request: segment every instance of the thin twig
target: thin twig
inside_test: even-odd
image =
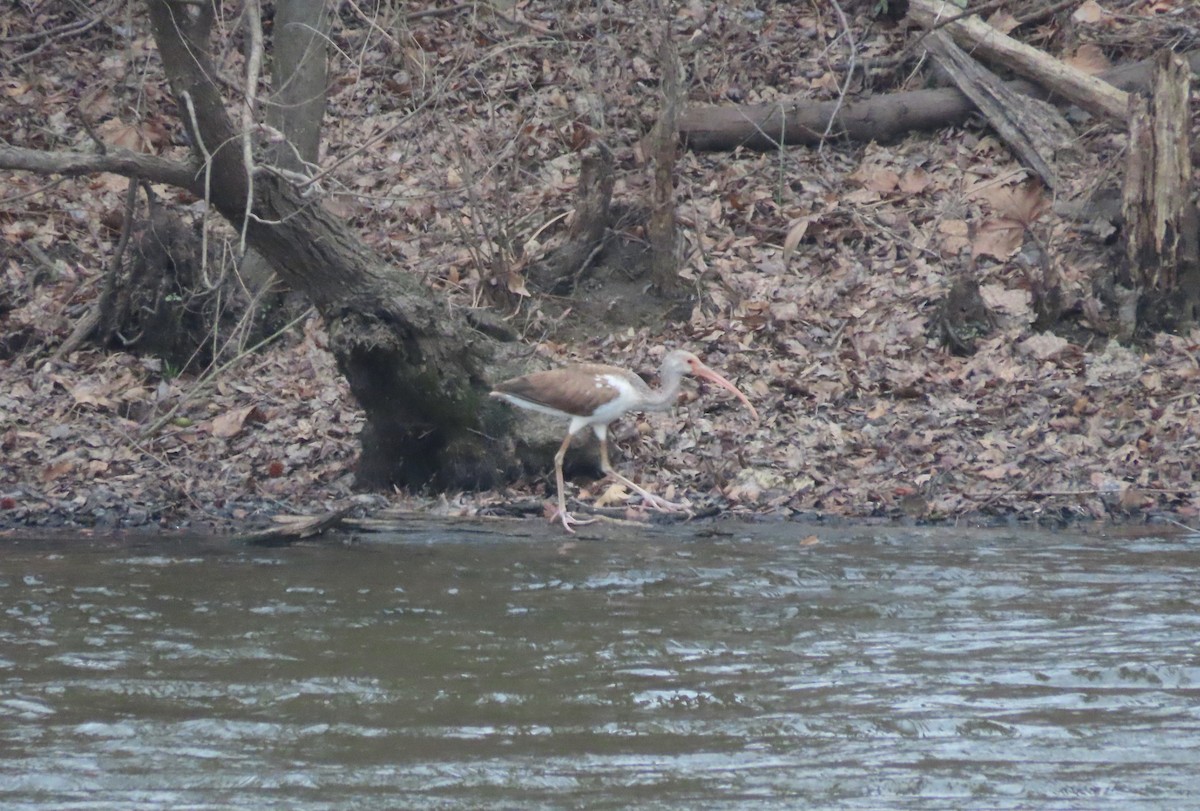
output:
[[[246,62],[246,80],[243,113],[243,131],[242,135],[243,159],[246,175],[246,194],[245,213],[240,231],[238,256],[245,256],[247,233],[254,200],[254,168],[252,135],[255,123],[255,100],[261,72],[263,48],[263,34],[261,20],[261,13],[258,0],[247,0],[246,19],[250,42]]]
[[[838,113],[843,106],[852,80],[858,57],[858,51],[851,27],[839,3],[835,0],[830,0],[831,5],[838,18],[839,24],[848,43],[849,56],[849,66],[839,91],[834,108],[831,112],[824,131],[821,136],[818,146],[818,155],[822,154],[825,143],[832,131]]]
[[[0,204],[8,208],[13,203],[23,199],[41,194],[51,189],[64,182],[68,178],[64,177],[60,177],[29,191],[20,193],[12,196],[0,198]]]
[[[204,209],[201,225],[201,276],[207,286],[208,229],[207,221],[211,208],[211,178],[213,162],[212,157],[205,144],[196,115],[194,104],[190,94],[185,91],[180,94],[188,113],[191,130],[197,147],[204,157]]]
[[[316,174],[305,182],[296,188],[301,191],[315,184],[347,162],[361,154],[392,134],[411,120],[425,108],[432,105],[436,94],[430,94],[427,98],[407,114],[398,122],[344,155],[337,161]]]
[[[161,417],[141,432],[140,437],[148,437],[156,433],[165,425],[172,420],[178,411],[206,388],[208,384],[247,357],[255,354],[260,349],[268,345],[310,315],[314,311],[311,307],[279,329],[219,366],[212,368],[198,379],[192,389],[187,393]]]
[[[455,6],[440,8],[427,9],[406,14],[403,18],[404,22],[413,22],[421,19],[438,17],[439,18],[450,17],[471,10],[474,5],[463,3]]]
[[[74,20],[51,29],[25,34],[4,37],[0,37],[0,44],[15,44],[35,40],[44,40],[43,45],[47,42],[86,32],[109,17],[117,4],[111,3],[92,17],[84,20]],[[22,57],[18,56],[14,61],[22,61]]]

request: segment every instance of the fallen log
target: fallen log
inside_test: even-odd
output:
[[[231,539],[231,543],[268,547],[285,546],[321,534],[327,530],[337,529],[353,507],[347,506],[322,514],[309,516],[289,515],[275,516],[276,526],[260,531],[239,535]]]
[[[1028,168],[1035,172],[1049,188],[1057,188],[1060,173],[1059,160],[1070,154],[1075,136],[1065,118],[1049,103],[1021,96],[1006,86],[989,70],[968,56],[944,31],[931,31],[926,41],[929,49],[962,92],[970,98],[998,134]]]
[[[946,23],[943,29],[960,45],[977,57],[982,56],[999,63],[1051,90],[1091,113],[1124,124],[1128,111],[1128,94],[1104,80],[1054,58],[1042,51],[1012,38],[989,25],[976,14]],[[944,0],[909,0],[909,16],[930,30],[945,20],[962,14],[961,8]]]
[[[847,103],[802,101],[738,106],[694,106],[684,110],[679,123],[680,138],[687,148],[697,151],[724,151],[742,147],[758,150],[773,150],[785,145],[816,145],[826,138],[884,142],[896,140],[912,131],[927,131],[961,124],[976,109],[971,100],[955,87],[900,92]],[[1112,69],[1099,76],[1119,90],[1144,92],[1150,87],[1153,59]],[[1060,104],[1063,98],[1026,80],[1005,82],[1007,87],[1023,95]],[[1185,55],[1193,74],[1200,74],[1200,50]],[[825,131],[832,117],[834,122],[827,137]]]

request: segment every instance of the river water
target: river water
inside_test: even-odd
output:
[[[339,538],[303,547],[251,550],[212,540],[0,541],[0,802],[3,809],[419,809],[530,808],[1200,809],[1200,541],[1195,538],[737,525],[636,530],[586,528],[573,540],[537,522],[415,524],[401,534]]]

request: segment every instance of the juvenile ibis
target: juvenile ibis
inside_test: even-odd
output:
[[[639,494],[648,505],[663,511],[680,510],[683,506],[657,497],[613,469],[607,451],[607,428],[611,422],[631,411],[668,411],[677,398],[683,377],[690,374],[710,381],[734,393],[748,409],[757,422],[758,414],[746,396],[731,382],[707,366],[694,353],[675,349],[665,356],[659,373],[661,388],[654,390],[637,374],[618,367],[599,364],[579,364],[553,370],[536,372],[499,383],[490,394],[515,406],[569,420],[568,432],[555,456],[558,509],[557,514],[567,532],[574,532],[572,525],[586,523],[568,513],[565,500],[563,466],[564,457],[574,435],[590,425],[599,441],[601,468],[604,473]]]

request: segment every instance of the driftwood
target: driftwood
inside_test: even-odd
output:
[[[1200,307],[1200,225],[1191,192],[1192,165],[1190,151],[1189,72],[1185,61],[1166,50],[1159,57],[1151,98],[1135,97],[1131,103],[1129,146],[1123,200],[1127,255],[1132,285],[1141,292],[1138,308],[1138,324],[1155,329],[1178,329],[1196,322]]]
[[[742,147],[759,150],[772,150],[784,145],[816,145],[826,138],[884,142],[897,140],[912,131],[926,131],[962,124],[976,109],[974,103],[956,87],[899,92],[846,103],[799,101],[767,104],[689,107],[680,117],[680,138],[687,148],[698,151],[723,151]],[[1100,75],[1105,82],[1122,91],[1145,91],[1150,85],[1153,60],[1145,60],[1108,71]],[[1023,96],[1059,103],[1065,98],[1021,78],[1004,84]],[[1200,50],[1186,56],[1193,73],[1200,74]],[[824,135],[832,117],[833,122],[829,136]]]
[[[1009,88],[991,72],[967,55],[944,31],[932,31],[926,41],[929,49],[962,92],[970,98],[998,134],[1026,166],[1040,176],[1047,187],[1054,188],[1058,186],[1057,156],[1069,151],[1075,135],[1064,117],[1049,103],[1021,97],[1016,91]]]
[[[974,56],[982,56],[999,63],[1051,90],[1089,112],[1121,123],[1125,121],[1128,109],[1127,93],[1103,80],[1064,63],[1033,47],[1020,42],[993,28],[975,14],[943,26],[958,44],[969,49]],[[909,16],[925,27],[930,28],[962,13],[962,9],[944,0],[909,0]]]
[[[307,516],[280,515],[275,517],[277,525],[268,529],[236,536],[230,541],[246,545],[271,547],[284,546],[324,533],[325,531],[339,528],[352,508],[345,507],[319,515]]]

